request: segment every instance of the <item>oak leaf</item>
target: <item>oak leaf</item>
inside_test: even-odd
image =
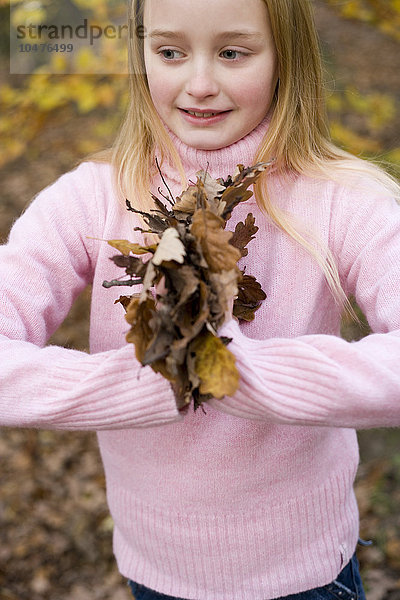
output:
[[[184,262],[184,258],[186,254],[185,248],[179,237],[178,231],[172,227],[165,230],[158,245],[152,260],[153,266],[159,266],[162,262],[167,262],[172,260],[182,264]]]
[[[249,213],[246,218],[245,222],[239,222],[236,226],[235,230],[231,239],[230,240],[230,244],[239,249],[243,258],[248,255],[248,250],[246,247],[250,241],[254,239],[257,232],[258,228],[255,224],[255,219],[252,213]]]
[[[117,266],[121,268],[125,268],[126,274],[131,276],[135,275],[138,277],[142,277],[146,274],[147,264],[141,259],[136,257],[124,255],[115,255],[109,259]]]
[[[187,213],[187,214],[191,215],[197,210],[198,206],[202,204],[202,202],[206,202],[206,196],[203,189],[199,188],[199,186],[192,185],[179,196],[174,206],[174,211],[177,212]]]
[[[210,273],[210,284],[213,294],[213,298],[210,298],[210,311],[212,311],[215,321],[222,323],[229,308],[231,302],[238,293],[238,272],[237,267],[228,271],[224,271],[221,273]]]
[[[144,301],[140,301],[138,297],[133,297],[127,308],[125,318],[131,328],[126,336],[126,342],[134,344],[136,356],[139,361],[143,362],[146,351],[149,344],[153,337],[154,333],[151,327],[151,320],[156,310],[154,298],[149,297]]]
[[[235,267],[241,256],[240,252],[228,243],[233,234],[223,229],[224,224],[224,220],[208,210],[197,210],[194,214],[192,219],[191,232],[197,239],[199,243],[210,270],[214,272],[220,272],[224,270],[229,270]]]
[[[213,202],[218,196],[219,198],[226,189],[221,180],[215,180],[211,177],[209,173],[203,170],[196,173],[198,180],[202,183],[204,187],[204,191],[209,202]]]
[[[224,219],[228,220],[230,217],[234,208],[241,202],[248,200],[253,194],[253,192],[247,189],[256,182],[261,173],[267,169],[274,161],[258,163],[250,167],[244,168],[243,165],[238,165],[238,169],[233,178],[229,178],[226,183],[228,184],[220,199],[226,202],[226,207],[222,215]]]
[[[239,319],[248,321],[252,321],[255,317],[255,313],[260,307],[262,303],[266,298],[266,295],[258,281],[252,276],[243,274],[242,278],[238,285],[239,290],[237,299],[235,300],[233,308],[233,315]]]

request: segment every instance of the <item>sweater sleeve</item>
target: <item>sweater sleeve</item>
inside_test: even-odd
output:
[[[225,397],[222,401],[210,400],[215,407],[240,417],[266,420],[286,424],[364,428],[400,426],[400,209],[394,199],[387,197],[387,192],[372,185],[373,189],[350,194],[343,193],[333,217],[331,226],[333,250],[338,262],[340,275],[347,293],[353,294],[364,312],[373,331],[371,335],[357,342],[348,342],[335,336],[319,334],[302,336],[295,338],[250,339],[243,335],[237,322],[233,319],[221,328],[220,334],[233,338],[228,348],[235,354],[241,378],[239,390],[233,397]]]
[[[8,426],[74,430],[100,430],[161,425],[181,419],[170,385],[164,378],[154,373],[149,367],[143,368],[136,359],[132,345],[91,355],[84,352],[53,346],[45,346],[48,339],[64,319],[77,295],[92,281],[94,268],[92,262],[93,250],[89,236],[94,233],[91,223],[96,217],[95,178],[89,164],[85,163],[41,192],[12,228],[7,245],[0,246],[0,425]]]

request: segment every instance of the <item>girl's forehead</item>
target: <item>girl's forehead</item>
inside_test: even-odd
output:
[[[191,29],[195,28],[199,29],[205,26],[210,30],[228,30],[233,26],[237,29],[251,26],[255,29],[262,29],[268,19],[268,14],[265,0],[145,0],[144,9],[144,19],[148,26],[156,25],[157,27],[162,24],[165,29],[172,26]]]

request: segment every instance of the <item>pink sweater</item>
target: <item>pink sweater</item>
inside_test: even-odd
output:
[[[2,425],[77,430],[97,430],[106,475],[108,499],[115,525],[114,548],[121,573],[162,593],[194,600],[265,600],[323,585],[333,580],[354,552],[358,535],[358,512],[352,487],[359,459],[355,428],[400,425],[400,253],[400,209],[377,184],[362,179],[350,186],[298,177],[285,184],[272,174],[271,187],[276,203],[314,229],[335,253],[345,291],[355,295],[375,334],[351,344],[339,338],[340,315],[319,267],[308,254],[264,218],[253,199],[235,209],[229,228],[252,211],[260,230],[241,264],[260,281],[268,296],[253,323],[228,322],[221,332],[234,338],[229,348],[235,353],[241,377],[240,390],[231,398],[210,401],[205,410],[179,415],[168,382],[136,362],[133,347],[125,343],[126,326],[122,306],[112,304],[120,291],[103,289],[102,282],[122,274],[108,258],[116,252],[96,238],[142,240],[133,231],[132,217],[114,194],[110,166],[86,162],[42,191],[14,226],[8,244],[0,249],[1,312],[0,317],[0,421]],[[238,162],[250,165],[266,126],[265,122],[243,140],[221,151],[194,151],[174,138],[189,177],[208,164],[212,176],[230,175]],[[89,283],[93,283],[90,354],[57,347],[45,347],[46,341],[66,316],[76,295]],[[177,174],[166,164],[164,171],[175,195],[181,191]]]

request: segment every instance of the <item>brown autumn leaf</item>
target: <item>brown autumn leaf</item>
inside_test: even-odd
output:
[[[202,170],[196,174],[199,180],[203,183],[205,192],[208,200],[212,200],[221,195],[227,187],[223,184],[223,180],[219,179],[216,180],[212,178],[208,172]]]
[[[174,319],[180,307],[184,304],[191,298],[198,288],[200,284],[200,279],[191,265],[182,265],[174,269],[169,269],[165,276],[165,285],[170,299],[172,297],[171,317]]]
[[[255,317],[255,313],[259,306],[254,307],[252,306],[247,306],[238,302],[233,308],[233,314],[236,318],[240,320],[249,322],[253,321]]]
[[[168,214],[170,213],[166,210],[160,214],[155,214],[161,211],[153,210],[151,214],[134,208],[131,204],[129,200],[126,200],[126,204],[128,211],[141,215],[144,220],[149,226],[149,230],[146,231],[160,235],[168,228],[172,225],[175,219],[165,215],[165,213]],[[135,227],[134,230],[144,232],[145,230],[139,227]]]
[[[210,300],[210,309],[213,313],[215,321],[219,322],[219,321],[223,322],[226,312],[229,308],[230,302],[238,295],[238,272],[237,267],[228,271],[224,271],[221,273],[210,273],[210,285],[212,293],[212,297]]]
[[[184,304],[180,306],[178,310],[174,312],[172,319],[177,331],[179,331],[179,340],[177,340],[174,347],[177,350],[188,345],[188,343],[200,333],[209,318],[210,312],[208,297],[209,291],[207,285],[203,282],[199,282],[199,287],[195,294]]]
[[[147,296],[146,301],[141,301],[140,298],[133,297],[127,308],[125,317],[131,327],[126,336],[126,342],[134,344],[136,357],[143,365],[150,364],[149,355],[153,350],[154,356],[151,362],[151,366],[154,371],[160,373],[168,380],[173,381],[174,378],[167,366],[164,357],[160,358],[161,351],[160,350],[161,345],[164,341],[164,332],[163,330],[161,342],[157,339],[160,332],[157,313],[155,301],[151,296]],[[155,347],[158,342],[160,344],[157,348]]]
[[[174,205],[174,212],[179,212],[186,213],[191,215],[200,207],[208,207],[206,192],[205,194],[204,186],[199,179],[196,185],[192,185],[179,196],[178,195],[177,200]]]
[[[255,313],[260,307],[262,303],[266,298],[266,295],[261,286],[253,276],[248,275],[244,275],[238,285],[239,290],[237,299],[235,300],[233,308],[233,315],[239,319],[249,321],[253,321],[255,317]]]
[[[141,302],[146,300],[149,291],[152,286],[158,283],[161,278],[161,276],[157,271],[156,267],[153,264],[151,260],[147,265],[146,273],[143,279],[143,285],[140,297]]]
[[[229,244],[229,242],[233,234],[223,229],[224,224],[224,220],[208,210],[197,210],[194,214],[192,219],[191,232],[198,240],[205,258],[211,271],[216,272],[220,272],[234,268],[241,256],[240,252],[235,248]]]
[[[250,304],[256,304],[261,302],[266,299],[266,294],[262,289],[260,283],[256,280],[254,276],[244,274],[239,284],[239,290],[238,297],[243,303]]]
[[[150,322],[151,329],[153,332],[153,336],[149,343],[143,358],[142,365],[151,365],[159,361],[164,361],[170,352],[171,345],[174,340],[174,328],[169,316],[168,311],[161,307],[154,312]]]
[[[225,220],[228,220],[231,216],[233,209],[241,202],[248,200],[253,194],[253,192],[247,189],[256,182],[261,173],[267,169],[274,161],[263,163],[258,163],[250,167],[244,168],[243,165],[238,165],[238,171],[230,181],[228,186],[221,196],[221,201],[225,201],[226,207],[222,215]]]
[[[255,224],[255,219],[252,213],[249,213],[246,218],[245,222],[240,222],[236,225],[235,232],[230,240],[230,244],[239,249],[243,258],[248,255],[248,250],[246,247],[250,241],[254,239],[257,232],[258,228]]]
[[[117,266],[125,269],[126,274],[131,276],[134,275],[137,277],[142,277],[146,274],[147,264],[141,259],[137,258],[133,256],[128,256],[119,254],[121,255],[115,255],[109,259]]]
[[[121,295],[117,300],[115,300],[114,304],[118,304],[119,303],[127,310],[128,307],[131,302],[132,298],[132,296],[125,296]]]
[[[156,309],[155,300],[151,297],[147,297],[145,301],[141,301],[139,297],[133,297],[127,308],[125,318],[131,328],[126,336],[126,342],[134,344],[136,356],[139,361],[143,362],[147,349],[153,337],[154,333],[151,325],[151,321]]]

